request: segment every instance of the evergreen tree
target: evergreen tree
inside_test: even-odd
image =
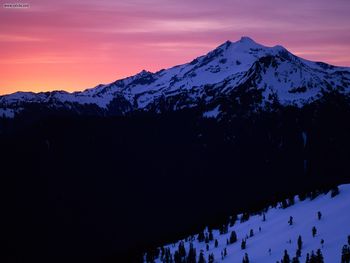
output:
[[[293,217],[291,215],[288,222],[290,224],[288,225],[293,225]]]
[[[197,238],[198,242],[203,242],[205,240],[205,236],[203,231],[201,231],[198,235],[198,236]]]
[[[254,235],[253,229],[250,229],[250,237],[253,237]]]
[[[242,214],[240,221],[241,223],[244,222],[248,221],[250,216],[248,212],[246,212]]]
[[[172,256],[170,250],[170,248],[166,248],[168,249],[165,249],[164,262],[165,263],[171,263],[172,261]]]
[[[242,263],[249,263],[249,258],[247,253],[246,252],[243,258]]]
[[[292,196],[288,198],[288,205],[291,206],[295,204],[294,196]]]
[[[342,249],[341,262],[342,263],[350,263],[350,249],[348,245],[344,245]]]
[[[182,240],[179,244],[178,249],[179,254],[180,258],[185,258],[186,256],[186,252],[185,248],[184,243]]]
[[[209,249],[209,244],[206,244],[206,251],[210,250]]]
[[[160,249],[158,248],[156,248],[154,252],[155,258],[155,259],[159,258],[160,253]]]
[[[234,215],[230,217],[229,224],[230,227],[233,227],[237,219],[237,215]]]
[[[310,263],[317,263],[316,254],[315,256],[314,251],[312,251],[311,254],[310,259]]]
[[[167,254],[167,250],[163,247],[161,247],[161,257],[160,255],[161,261],[163,261],[164,263],[166,255]]]
[[[311,198],[310,196],[311,200],[313,200],[318,196],[320,195],[320,191],[318,190],[313,191],[311,193]]]
[[[287,200],[283,199],[285,200],[282,200],[281,205],[282,208],[284,209],[288,207],[288,203]]]
[[[332,188],[331,191],[331,196],[332,198],[338,195],[339,193],[339,189],[337,185],[336,187]]]
[[[174,263],[182,263],[182,259],[181,258],[178,251],[175,251],[174,256]]]
[[[261,221],[265,222],[266,220],[266,216],[264,212],[263,216],[263,220]]]
[[[213,234],[211,229],[209,232],[209,241],[213,241],[214,239]]]
[[[293,256],[292,263],[300,263],[300,262],[298,257],[294,257]]]
[[[290,258],[286,249],[284,252],[283,260],[282,258],[282,263],[290,263]]]
[[[317,214],[318,220],[321,220],[322,215],[320,211],[319,210]]]
[[[246,249],[246,240],[242,239],[241,246],[241,248],[242,250]]]
[[[225,234],[228,232],[228,225],[224,224],[220,227],[219,231],[220,233],[220,235]]]
[[[205,243],[208,244],[209,242],[209,235],[207,233],[205,236]]]
[[[232,231],[230,237],[229,243],[232,244],[236,242],[237,240],[237,236],[235,231]]]
[[[198,263],[206,263],[206,261],[204,257],[203,251],[201,249],[200,253]]]
[[[303,249],[302,248],[302,238],[300,234],[297,241],[298,249],[299,250]]]
[[[190,243],[190,246],[187,259],[187,263],[196,263],[196,249],[194,248],[192,243]]]
[[[150,250],[146,255],[146,262],[149,263],[153,263],[154,261],[154,256],[152,252]]]
[[[163,246],[160,248],[161,252],[161,257],[160,255],[161,259],[162,260],[163,260],[165,255],[165,250]]]
[[[307,253],[306,258],[306,259],[305,263],[310,263],[310,257],[309,253]]]
[[[218,241],[219,240],[215,239],[215,244],[214,245],[216,249],[218,246]]]
[[[208,259],[208,263],[214,263],[214,255],[212,252],[210,255],[209,253]]]
[[[324,263],[324,259],[322,253],[320,249],[318,249],[316,253],[316,262],[319,263]]]
[[[228,256],[227,255],[227,250],[225,246],[224,251],[224,257]]]
[[[301,257],[301,251],[302,250],[298,249],[296,251],[296,256],[297,258]]]
[[[306,194],[304,193],[300,193],[298,196],[300,201],[304,201],[306,198]]]
[[[315,226],[313,226],[312,231],[312,235],[314,238],[317,233],[317,230]]]

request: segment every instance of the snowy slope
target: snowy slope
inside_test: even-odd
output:
[[[197,254],[197,261],[200,250],[203,250],[206,261],[209,254],[214,253],[215,262],[220,262],[241,263],[245,253],[248,254],[250,262],[275,262],[281,260],[286,249],[291,259],[296,255],[298,235],[301,235],[303,243],[300,262],[305,262],[306,254],[321,249],[325,262],[340,262],[341,252],[343,245],[347,244],[347,237],[350,233],[350,185],[340,185],[340,194],[332,198],[330,194],[324,195],[322,194],[313,200],[308,199],[300,202],[296,196],[294,205],[285,209],[279,208],[271,208],[265,213],[266,221],[263,221],[263,215],[251,216],[247,222],[240,223],[238,219],[233,227],[229,227],[227,234],[220,235],[218,230],[213,230],[214,240],[218,239],[218,247],[214,248],[214,241],[209,241],[209,251],[207,251],[205,242],[197,242],[197,234],[192,242]],[[233,230],[237,232],[238,242],[227,245],[226,241]],[[241,250],[241,240],[249,235],[251,228],[254,232],[254,236],[247,239],[247,246],[245,250]],[[179,242],[164,247],[169,248],[173,255],[178,248]],[[183,240],[187,253],[189,250],[190,241]],[[221,252],[226,248],[227,252],[227,256],[222,260]],[[315,237],[312,236],[312,229],[314,225],[317,229],[317,233]],[[293,218],[293,225],[287,224],[291,215]],[[319,221],[317,215],[318,211],[323,215]],[[323,238],[324,246],[320,245]],[[162,262],[159,258],[155,262]],[[268,252],[271,248],[271,254]]]
[[[135,75],[106,85],[102,84],[94,88],[79,92],[70,93],[62,91],[40,93],[20,92],[0,97],[0,108],[6,116],[12,116],[32,104],[39,104],[46,105],[51,108],[61,108],[74,109],[74,105],[95,105],[108,114],[112,108],[120,114],[135,110],[143,110],[160,112],[168,109],[176,110],[215,102],[218,97],[231,95],[238,87],[254,88],[263,94],[262,105],[270,100],[273,95],[277,95],[279,101],[283,104],[292,104],[301,106],[322,96],[322,92],[333,89],[348,94],[350,90],[350,68],[337,67],[317,62],[311,62],[293,55],[282,46],[267,47],[259,44],[248,37],[242,37],[239,41],[233,42],[228,41],[203,56],[199,57],[188,63],[153,73],[144,70]],[[160,103],[166,101],[167,108],[158,107]]]

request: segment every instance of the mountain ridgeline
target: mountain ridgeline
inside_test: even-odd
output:
[[[259,44],[247,37],[242,37],[239,41],[235,42],[228,41],[207,54],[197,58],[189,63],[152,73],[144,70],[136,75],[80,92],[69,93],[62,91],[46,92],[42,93],[18,92],[10,95],[0,96],[0,116],[11,118],[24,116],[28,118],[33,115],[40,116],[69,114],[68,115],[116,116],[138,111],[145,111],[155,113],[162,113],[189,108],[199,107],[204,111],[209,111],[218,107],[220,115],[226,114],[221,104],[221,99],[230,99],[239,104],[247,102],[256,108],[258,104],[262,108],[277,101],[284,105],[294,105],[299,107],[320,99],[327,92],[335,91],[345,94],[349,94],[350,80],[350,69],[345,67],[338,67],[319,62],[313,62],[297,57],[281,46],[267,47]]]
[[[293,194],[349,182],[350,144],[350,69],[305,60],[295,56],[281,46],[265,47],[246,37],[236,42],[226,42],[206,55],[195,59],[191,62],[154,73],[144,71],[134,76],[81,92],[69,93],[61,91],[41,93],[17,93],[0,97],[1,194],[6,202],[3,206],[6,224],[3,236],[7,242],[7,257],[16,261],[31,259],[54,262],[81,260],[95,262],[119,260],[138,262],[137,255],[149,248],[177,240],[202,230],[204,226],[220,224],[229,215],[243,211],[255,211],[270,203]]]

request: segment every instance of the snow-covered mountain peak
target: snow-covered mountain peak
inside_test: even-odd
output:
[[[239,41],[235,42],[237,44],[244,45],[246,47],[251,48],[262,47],[260,48],[264,47],[264,46],[256,42],[251,38],[247,36],[242,36]]]
[[[100,84],[94,88],[72,93],[65,92],[27,93],[16,93],[0,97],[0,110],[5,116],[9,116],[8,111],[18,112],[32,103],[46,104],[49,108],[65,108],[86,107],[86,105],[93,105],[108,113],[111,108],[119,110],[112,110],[120,114],[135,110],[154,110],[158,112],[164,111],[161,101],[167,101],[166,109],[175,110],[190,107],[194,107],[204,103],[209,105],[219,97],[226,96],[232,96],[237,87],[253,87],[262,93],[261,105],[268,101],[269,97],[277,95],[279,101],[283,104],[292,104],[301,106],[316,99],[321,96],[323,91],[333,88],[348,94],[350,90],[350,68],[332,66],[325,63],[308,61],[294,55],[280,45],[270,47],[259,44],[249,37],[245,36],[235,42],[227,41],[205,55],[195,58],[191,62],[158,71],[154,73],[144,70],[134,75],[113,82],[109,84]]]
[[[224,43],[217,48],[217,49],[228,50],[239,52],[245,52],[254,51],[254,49],[266,49],[268,50],[269,48],[256,42],[252,39],[248,37],[241,37],[241,39],[235,42],[229,41],[229,40]]]
[[[257,48],[262,48],[266,47],[256,42],[251,38],[246,36],[242,36],[238,41],[233,42],[229,40],[228,40],[218,47],[221,48],[225,48],[232,47],[244,49]]]
[[[247,36],[242,36],[239,41],[239,42],[244,43],[255,43],[256,45],[256,42],[251,38]]]
[[[135,75],[133,76],[137,78],[143,78],[141,77],[147,76],[151,74],[153,74],[153,73],[144,69]]]

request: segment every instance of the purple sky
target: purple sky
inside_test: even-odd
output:
[[[258,42],[267,45],[281,44],[295,54],[308,59],[322,61],[337,65],[350,66],[350,0],[251,0],[247,1],[229,0],[151,0],[143,1],[139,0],[59,1],[27,0],[31,7],[24,9],[11,9],[3,8],[2,4],[12,1],[1,2],[0,13],[0,70],[2,76],[0,80],[0,94],[23,90],[37,91],[58,89],[79,90],[134,74],[143,69],[154,71],[188,61],[207,52],[227,40],[237,41],[241,36],[249,36]]]

